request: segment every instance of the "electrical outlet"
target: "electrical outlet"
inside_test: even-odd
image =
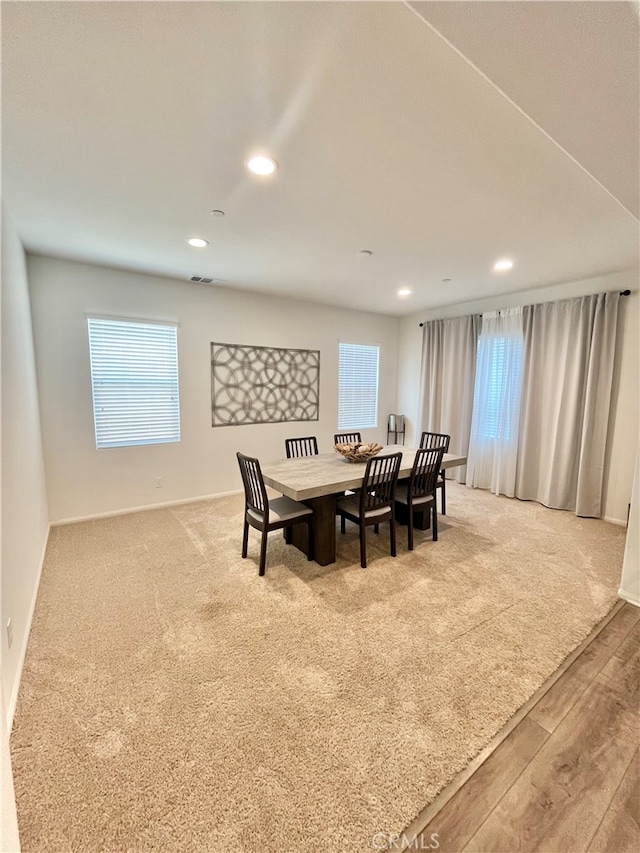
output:
[[[9,618],[6,627],[8,643],[9,649],[12,645],[13,639],[13,631],[11,618]]]
[[[155,479],[155,487],[158,488],[162,488],[163,486],[163,477],[158,475]]]

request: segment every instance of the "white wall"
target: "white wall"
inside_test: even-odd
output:
[[[386,415],[395,410],[397,361],[397,319],[369,313],[349,311],[219,287],[198,284],[39,256],[29,256],[28,260],[50,512],[52,522],[238,490],[242,487],[235,454],[238,449],[267,461],[284,456],[285,437],[317,434],[321,451],[330,451],[337,428],[338,340],[380,344],[379,429],[363,432],[363,439],[386,440]],[[178,322],[182,441],[177,444],[95,450],[86,315],[93,314]],[[211,341],[320,350],[320,421],[211,428],[210,345]],[[162,490],[155,487],[156,476],[165,478]]]
[[[639,354],[638,343],[639,313],[637,288],[638,282],[638,271],[629,271],[542,288],[420,312],[403,318],[400,322],[398,349],[398,411],[407,415],[407,443],[412,444],[416,439],[422,339],[422,330],[418,323],[434,319],[453,317],[520,305],[533,304],[613,290],[637,289],[631,296],[621,298],[621,307],[618,346],[614,371],[612,419],[607,458],[607,469],[605,483],[605,518],[625,524],[632,490],[633,466],[640,428],[639,413]]]
[[[2,225],[1,363],[1,436],[2,494],[1,509],[2,541],[1,546],[2,620],[1,633],[2,655],[2,689],[10,730],[20,677],[48,532],[48,515],[30,308],[24,252],[7,212],[3,208]],[[6,626],[10,617],[13,629],[13,643],[9,649]]]

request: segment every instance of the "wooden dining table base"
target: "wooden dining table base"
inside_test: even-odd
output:
[[[431,514],[429,510],[414,509],[414,529],[418,529],[424,531],[430,529],[431,523]],[[399,525],[408,525],[408,507],[404,504],[396,504],[396,523]]]
[[[321,565],[328,565],[334,563],[336,559],[336,495],[326,495],[314,498],[306,499],[302,502],[313,509],[314,557],[315,561]],[[307,524],[294,525],[292,532],[292,544],[308,555],[308,531]]]
[[[324,566],[332,564],[336,561],[336,507],[337,495],[328,495],[301,501],[314,510],[313,522],[315,561]],[[308,556],[308,528],[306,523],[297,525],[292,528],[291,543]],[[430,526],[430,512],[417,510],[414,514],[414,529],[427,530]],[[396,523],[400,525],[407,525],[406,508],[401,505],[397,508]]]

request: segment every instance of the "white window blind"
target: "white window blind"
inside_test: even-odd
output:
[[[379,346],[339,343],[339,382],[338,429],[361,429],[377,427],[379,356]]]
[[[180,421],[177,350],[177,327],[173,325],[89,318],[88,325],[96,446],[102,448],[176,442],[180,441]]]

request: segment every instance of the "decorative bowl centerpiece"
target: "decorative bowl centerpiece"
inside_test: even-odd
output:
[[[375,443],[343,443],[335,445],[335,450],[342,455],[347,462],[354,463],[366,462],[370,458],[376,455],[383,449],[382,445]]]

